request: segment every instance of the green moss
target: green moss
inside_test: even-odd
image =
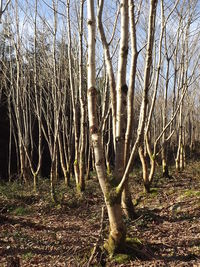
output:
[[[125,242],[126,244],[126,252],[129,254],[133,256],[135,256],[135,251],[140,250],[142,247],[142,241],[136,237],[134,238],[127,237]]]
[[[139,246],[142,245],[142,241],[138,238],[137,237],[133,238],[127,237],[126,239],[126,243],[127,245],[131,245],[135,247],[135,246]]]
[[[110,187],[117,187],[117,186],[119,182],[118,183],[117,178],[116,180],[112,173],[111,173],[107,175],[108,181],[107,182],[107,186]]]
[[[23,253],[22,258],[25,260],[29,260],[33,257],[33,253],[32,252],[28,252],[24,254]]]
[[[111,171],[110,165],[108,165],[107,168],[107,175],[110,176],[112,174]]]
[[[119,264],[124,264],[128,263],[131,259],[131,256],[127,254],[116,254],[115,256],[114,254],[113,261]]]
[[[104,248],[112,258],[113,254],[114,256],[114,249],[115,251],[113,244],[110,245],[108,239],[104,244]]]
[[[181,198],[188,197],[195,197],[195,196],[199,197],[200,195],[200,191],[193,190],[191,189],[187,189],[189,190],[185,190],[182,196],[181,197]]]
[[[156,197],[158,193],[158,188],[149,188],[149,189],[145,187],[144,188],[144,194],[149,197],[152,198]]]
[[[158,195],[158,189],[156,188],[151,188],[150,191],[151,197],[154,197]]]
[[[114,178],[112,174],[111,174],[106,177],[108,178],[107,182],[106,186],[107,186],[106,200],[112,207],[115,204],[120,204],[121,202],[121,189],[120,191],[118,187],[117,187],[119,183],[117,180],[117,179]]]
[[[106,201],[112,206],[116,204],[120,204],[121,202],[121,195],[118,191],[116,187],[112,188],[108,188],[107,190],[106,197]]]
[[[27,208],[20,206],[21,207],[17,207],[13,212],[14,214],[18,216],[22,216],[25,215],[30,214],[31,211]]]
[[[126,264],[131,260],[135,259],[135,257],[143,258],[143,250],[142,252],[143,245],[140,239],[136,238],[133,238],[127,237],[120,248],[119,246],[117,251],[116,248],[114,251],[113,247],[114,248],[116,244],[111,242],[111,239],[108,248],[108,241],[104,246],[104,247],[108,252],[111,258],[112,258],[112,262],[119,264]],[[112,251],[111,249],[112,247]]]
[[[192,197],[194,194],[193,190],[187,190],[184,192],[184,196],[188,197]]]
[[[123,230],[122,229],[120,233],[117,234],[119,235],[117,239],[114,239],[110,234],[108,239],[104,244],[104,248],[108,253],[110,257],[112,257],[117,253],[123,252],[123,251],[125,247],[125,238],[126,232]]]

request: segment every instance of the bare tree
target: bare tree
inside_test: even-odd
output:
[[[96,85],[95,80],[95,26],[94,1],[88,0],[87,2],[88,20],[88,107],[90,131],[95,155],[95,163],[97,174],[104,196],[109,217],[110,229],[109,238],[106,245],[107,249],[111,254],[124,246],[126,231],[122,218],[121,195],[128,177],[131,165],[144,132],[144,128],[146,115],[148,94],[150,82],[150,74],[152,58],[152,52],[154,39],[155,25],[155,21],[157,1],[151,1],[150,8],[149,22],[148,39],[146,57],[146,62],[143,93],[138,130],[138,134],[129,159],[124,169],[124,146],[126,111],[126,96],[128,88],[126,84],[126,72],[128,48],[128,1],[122,0],[120,4],[121,10],[121,39],[119,61],[117,86],[116,111],[116,156],[114,176],[110,181],[106,173],[104,161],[104,155],[103,150],[97,117],[96,102],[96,98],[97,92],[95,86]]]

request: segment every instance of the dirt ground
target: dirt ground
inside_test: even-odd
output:
[[[101,213],[103,201],[98,182],[94,179],[87,182],[87,192],[83,195],[78,197],[72,189],[65,191],[59,195],[59,204],[54,205],[49,200],[45,191],[42,196],[30,194],[27,190],[21,191],[2,184],[0,191],[0,267],[13,266],[35,266],[50,266],[54,267],[65,266],[87,266],[94,247],[96,250],[93,256],[90,266],[200,266],[200,166],[199,162],[192,162],[183,173],[174,174],[172,170],[172,176],[169,180],[156,176],[151,194],[144,194],[141,183],[141,171],[136,171],[131,180],[131,189],[138,216],[136,220],[130,221],[125,218],[128,236],[136,238],[143,244],[143,248],[151,257],[145,259],[131,258],[124,261],[119,257],[114,259],[108,259],[102,248],[108,232],[108,221],[106,213],[103,219],[103,224],[101,224]],[[101,236],[99,230],[103,226]]]

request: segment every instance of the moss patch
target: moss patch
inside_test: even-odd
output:
[[[113,261],[116,263],[120,264],[124,264],[128,263],[131,259],[131,256],[127,254],[117,254],[113,256]]]
[[[111,257],[117,253],[121,253],[123,252],[126,245],[125,244],[125,239],[126,231],[122,229],[118,234],[118,235],[115,239],[113,236],[109,235],[109,237],[107,241],[105,242],[104,247],[104,248],[108,253]]]
[[[184,193],[185,196],[187,197],[200,196],[200,191],[190,190],[186,190]]]
[[[141,240],[137,238],[133,238],[127,237],[124,243],[123,249],[122,247],[120,251],[116,251],[115,253],[111,254],[109,254],[111,259],[112,263],[119,264],[127,264],[130,260],[134,260],[135,258],[142,259],[146,259],[150,258],[150,256],[144,247]]]
[[[21,207],[16,207],[18,208],[14,209],[12,213],[13,213],[17,216],[22,216],[27,215],[31,213],[30,209],[26,208],[22,206],[19,206]]]
[[[200,191],[189,189],[187,191],[186,189],[180,197],[180,199],[186,198],[189,197],[187,198],[192,197],[200,197]]]
[[[106,197],[106,201],[112,206],[116,204],[120,204],[121,202],[121,193],[119,193],[116,187],[111,187],[107,189]]]
[[[158,188],[151,188],[150,191],[150,196],[152,197],[156,197],[158,194]]]
[[[33,253],[31,252],[26,252],[28,253],[24,253],[22,256],[23,259],[25,260],[29,260],[33,257]]]
[[[142,245],[142,241],[138,238],[137,237],[133,238],[127,237],[126,240],[126,244],[129,245],[136,247],[141,246]]]

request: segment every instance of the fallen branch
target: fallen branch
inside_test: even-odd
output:
[[[141,215],[141,216],[134,220],[133,219],[133,223],[137,222],[138,221],[144,217],[144,215]]]
[[[101,219],[101,226],[99,232],[98,238],[95,244],[91,255],[88,262],[87,267],[91,267],[90,266],[93,260],[97,249],[102,236],[103,227],[104,217],[105,210],[105,206],[102,206]]]

